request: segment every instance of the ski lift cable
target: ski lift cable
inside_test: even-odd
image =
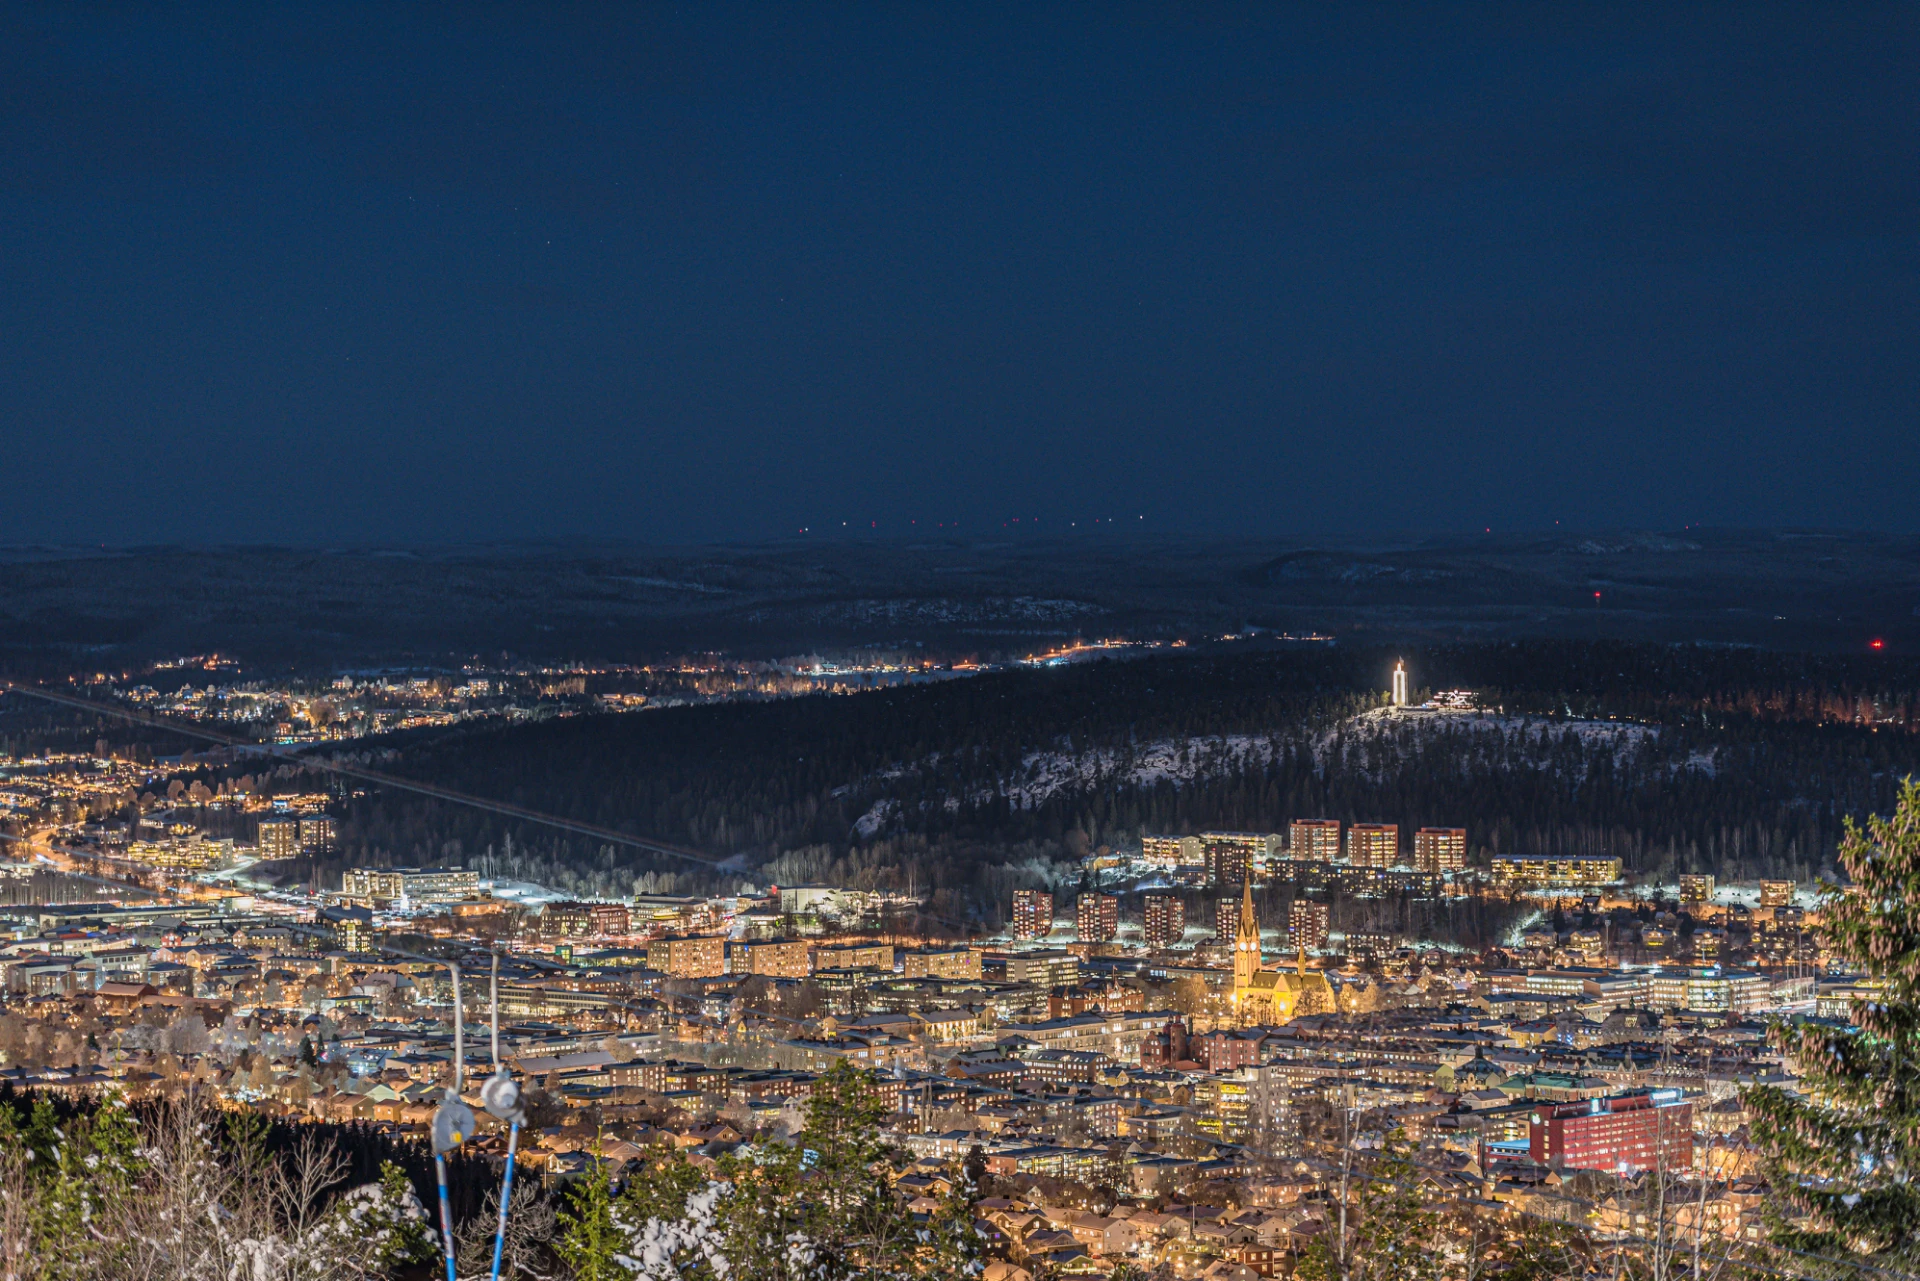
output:
[[[278,744],[264,744],[196,726],[183,725],[153,714],[53,691],[41,687],[8,682],[0,685],[0,693],[12,692],[226,746],[257,752],[291,763],[504,816],[652,853],[681,859],[724,870],[729,863],[680,846],[638,837],[613,829],[586,823],[344,762],[304,754]]]
[[[629,835],[619,831],[363,767],[297,752],[277,744],[266,744],[168,720],[156,715],[29,685],[0,682],[0,694],[12,692],[178,734],[268,755],[280,760],[542,826],[650,853],[687,860],[722,872],[736,870],[732,859],[717,859],[683,847]],[[917,906],[911,915],[958,930],[972,931],[979,923],[964,921]]]

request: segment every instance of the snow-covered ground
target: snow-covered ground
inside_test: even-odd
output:
[[[1480,712],[1421,709],[1377,709],[1300,739],[1284,735],[1244,734],[1157,740],[1121,748],[1028,751],[1016,768],[990,786],[923,804],[944,806],[950,811],[1003,798],[1016,808],[1035,808],[1058,796],[1106,788],[1149,788],[1169,783],[1175,787],[1264,766],[1296,744],[1311,751],[1319,770],[1341,760],[1344,768],[1383,778],[1448,735],[1463,748],[1461,769],[1490,764],[1496,768],[1571,770],[1580,775],[1604,752],[1618,761],[1660,740],[1660,727],[1631,722],[1546,718]],[[839,796],[862,791],[870,796],[901,780],[933,772],[941,758],[936,755],[874,773],[860,783],[836,789]],[[858,839],[872,839],[908,817],[896,800],[881,795],[853,825]],[[1717,768],[1713,751],[1697,751],[1670,766],[1675,772],[1695,770],[1711,774]]]

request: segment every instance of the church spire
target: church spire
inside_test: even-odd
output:
[[[1237,992],[1249,988],[1261,966],[1260,932],[1251,891],[1251,871],[1249,867],[1243,887],[1243,898],[1235,937],[1233,963],[1235,988]]]

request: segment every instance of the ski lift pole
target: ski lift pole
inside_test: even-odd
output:
[[[481,1090],[483,1104],[493,1116],[510,1121],[509,1141],[498,1208],[498,1215],[490,1281],[499,1281],[517,1150],[517,1138],[524,1116],[518,1088],[504,1069],[499,1057],[498,1008],[498,980],[499,956],[496,950],[492,958],[490,990],[490,1018],[493,1073]]]
[[[518,1134],[521,1127],[519,1121],[515,1120],[511,1124],[499,1207],[497,1228],[490,1277],[490,1281],[499,1281],[502,1262],[505,1233],[512,1189]]]
[[[457,962],[447,961],[452,976],[455,1032],[452,1083],[434,1117],[431,1135],[436,1164],[447,1281],[457,1281],[454,1236],[448,1185],[447,1154],[457,1148],[474,1130],[474,1116],[460,1099],[464,1062],[464,1031],[459,968]]]

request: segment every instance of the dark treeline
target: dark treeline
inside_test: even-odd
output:
[[[1342,648],[1156,658],[994,674],[929,686],[456,730],[410,746],[388,768],[465,791],[729,857],[747,874],[928,891],[953,910],[987,911],[1008,887],[1054,877],[1054,861],[1151,832],[1279,828],[1296,816],[1465,826],[1478,857],[1494,852],[1613,851],[1644,873],[1715,869],[1728,876],[1810,875],[1826,866],[1846,815],[1889,809],[1898,777],[1919,770],[1920,665],[1908,660],[1668,646],[1537,643],[1390,651]],[[345,865],[460,860],[578,893],[691,892],[734,878],[418,797],[377,791],[346,806],[337,855],[288,872],[333,877]],[[1393,659],[1403,653],[1422,687],[1474,687],[1509,716],[1466,727],[1446,720],[1385,730],[1355,715],[1378,705]]]

